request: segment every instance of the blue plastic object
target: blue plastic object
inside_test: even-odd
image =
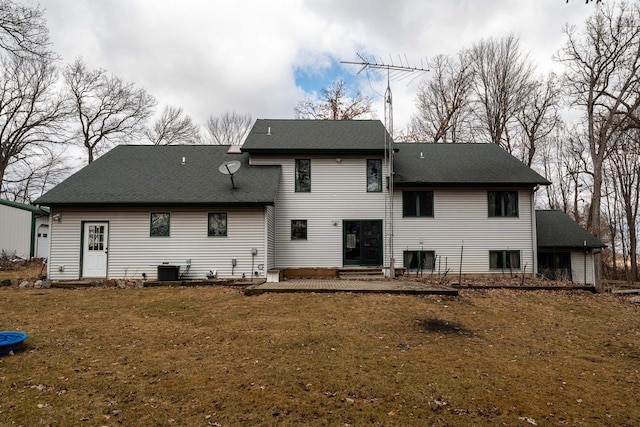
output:
[[[27,338],[27,334],[20,332],[6,331],[2,331],[0,334],[0,356],[9,354],[11,352],[17,350],[20,346]]]

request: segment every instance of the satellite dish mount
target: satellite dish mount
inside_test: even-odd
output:
[[[232,189],[236,189],[233,178],[233,174],[239,170],[241,163],[236,160],[231,161],[227,161],[222,163],[219,167],[219,172],[225,175],[229,175],[231,180]]]

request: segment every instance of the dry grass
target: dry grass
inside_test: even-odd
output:
[[[41,259],[25,260],[18,259],[16,260],[12,260],[5,258],[0,258],[0,281],[7,279],[11,280],[14,284],[18,284],[18,282],[23,280],[32,281],[39,279],[41,275],[46,274],[46,268]]]
[[[18,330],[30,334],[23,351],[0,359],[0,425],[155,425],[159,426],[256,425],[534,425],[636,425],[640,417],[640,306],[617,296],[562,292],[464,291],[457,298],[340,294],[273,294],[246,298],[237,289],[189,288],[50,290],[0,289],[3,313],[0,329]]]

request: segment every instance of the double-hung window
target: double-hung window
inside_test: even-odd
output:
[[[170,234],[170,212],[152,212],[150,215],[150,237],[168,237]]]
[[[403,217],[434,217],[434,212],[433,191],[403,191]]]
[[[291,220],[291,240],[307,240],[307,220]]]
[[[518,217],[518,191],[488,191],[488,213],[489,217]]]
[[[222,237],[227,236],[227,213],[208,213],[208,236],[218,237]]]
[[[311,159],[295,159],[295,192],[311,192]]]

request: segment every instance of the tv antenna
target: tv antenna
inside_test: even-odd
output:
[[[237,172],[242,164],[237,160],[232,161],[227,161],[222,163],[218,168],[219,172],[225,175],[229,175],[231,180],[232,185],[232,189],[236,189],[233,178],[233,174]]]
[[[381,58],[379,61],[374,58],[370,61],[364,54],[356,53],[360,61],[341,61],[341,63],[362,66],[357,74],[369,69],[380,70],[386,70],[387,78],[387,87],[384,95],[385,109],[385,125],[387,132],[385,132],[385,160],[388,170],[388,197],[385,201],[385,240],[387,244],[387,255],[389,262],[388,278],[395,278],[394,254],[393,241],[394,236],[393,225],[393,188],[394,166],[393,155],[394,151],[393,142],[393,109],[392,94],[390,84],[392,80],[401,80],[410,76],[410,73],[417,73],[416,77],[421,74],[430,71],[423,65],[419,67],[410,66],[405,54],[404,59],[398,55],[399,66],[390,56],[390,62],[384,62]]]

